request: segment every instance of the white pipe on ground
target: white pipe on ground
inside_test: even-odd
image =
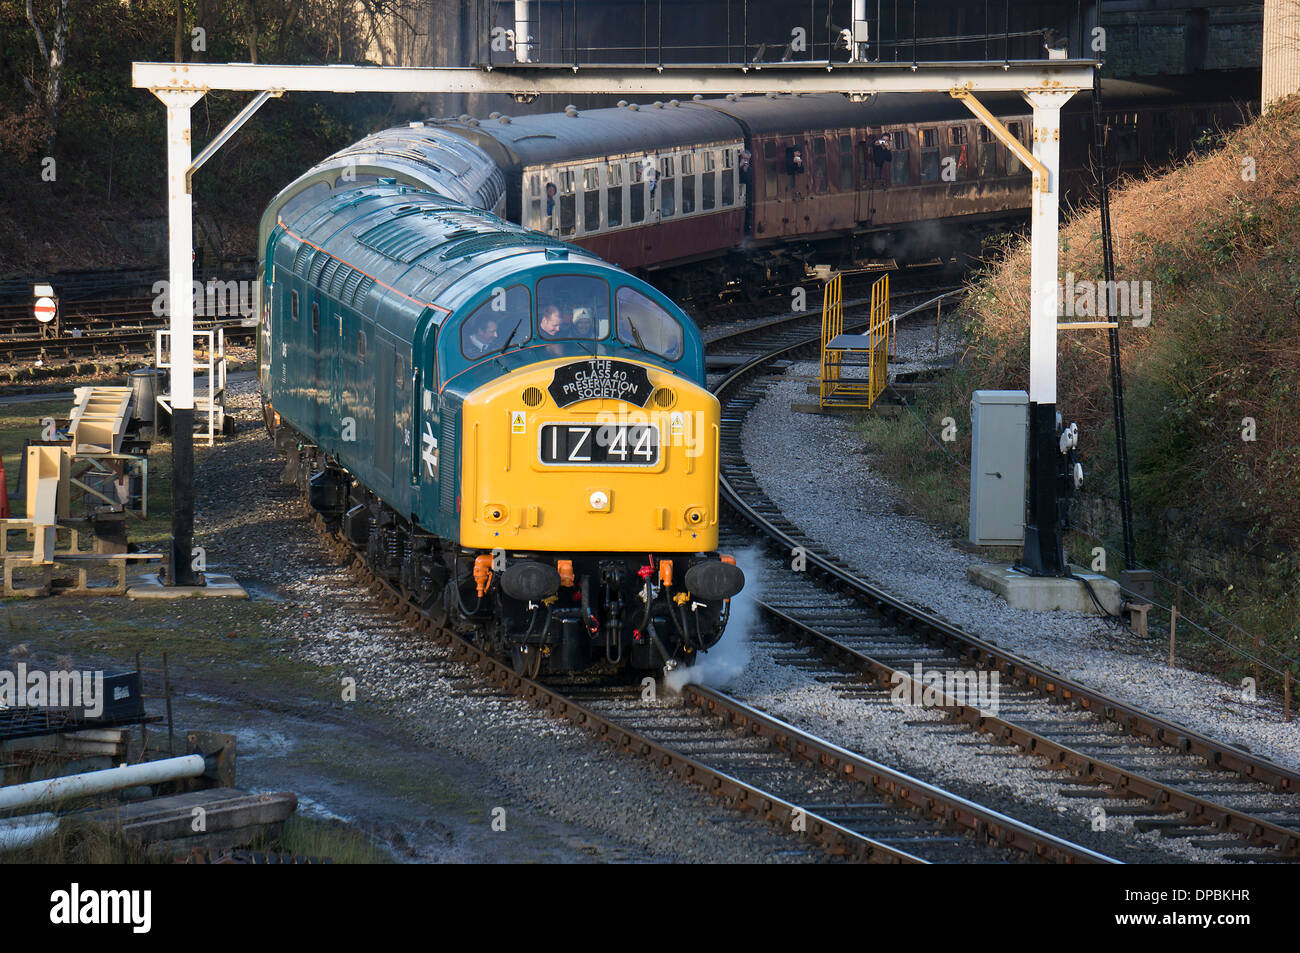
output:
[[[55,832],[58,827],[58,820],[54,814],[42,814],[0,821],[0,851],[14,850],[29,846],[42,840]]]
[[[124,788],[158,783],[201,775],[205,769],[205,759],[200,755],[195,754],[80,774],[14,785],[0,788],[0,810],[4,810],[56,803],[69,798],[86,796]]]

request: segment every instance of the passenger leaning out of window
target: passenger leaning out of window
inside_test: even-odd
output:
[[[884,188],[888,188],[890,182],[892,169],[892,153],[890,149],[890,138],[888,133],[882,131],[875,139],[872,149],[873,159],[875,170],[875,179],[879,181]]]

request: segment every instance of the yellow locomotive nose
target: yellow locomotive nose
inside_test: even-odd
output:
[[[652,365],[623,361],[644,370],[652,388],[640,401],[603,397],[581,399],[559,406],[549,388],[559,367],[570,373],[585,360],[570,358],[544,362],[490,383],[470,394],[462,405],[461,544],[471,548],[504,548],[548,551],[627,552],[704,551],[716,549],[718,529],[718,483],[719,404],[708,391]]]

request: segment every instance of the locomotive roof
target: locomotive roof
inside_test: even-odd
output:
[[[430,304],[444,312],[455,307],[462,295],[456,283],[476,271],[475,290],[485,282],[502,280],[519,267],[547,261],[547,254],[562,252],[571,260],[604,263],[583,249],[432,194],[384,182],[330,195],[280,225],[287,236],[276,245],[276,265],[304,277],[336,300],[385,325],[402,315],[405,322],[414,322]]]

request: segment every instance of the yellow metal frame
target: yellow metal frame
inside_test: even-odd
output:
[[[843,332],[842,275],[836,275],[826,283],[823,301],[819,402],[821,407],[833,406],[871,408],[888,384],[888,361],[893,345],[893,327],[890,317],[889,274],[880,277],[872,286],[869,322],[866,330],[867,348],[832,347],[831,342]],[[843,372],[848,367],[866,367],[866,377],[847,377]]]

